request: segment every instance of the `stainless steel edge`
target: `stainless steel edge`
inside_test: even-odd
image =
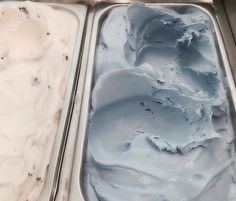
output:
[[[84,26],[87,9],[87,7],[83,5],[60,4],[46,3],[44,4],[51,6],[56,9],[66,10],[71,13],[75,15],[78,19],[79,24],[78,28],[78,32],[74,48],[74,52],[73,54],[71,68],[69,74],[68,82],[62,109],[56,135],[54,141],[53,147],[47,172],[46,179],[44,186],[39,197],[38,201],[51,201],[54,199],[57,187],[58,180],[62,161],[63,157],[63,152],[64,152],[67,135],[72,108],[71,106],[74,99],[75,93],[75,82],[77,78],[78,68],[78,60],[80,52],[81,47],[83,30]]]
[[[213,4],[215,3],[213,2],[217,0],[32,0],[32,1],[37,2],[45,2],[60,3],[75,4],[80,3],[92,6],[99,4],[107,3],[108,4],[119,4],[130,3],[140,1],[138,2],[155,3],[202,3]],[[10,0],[0,0],[1,1],[12,1]]]
[[[236,81],[236,46],[233,33],[229,23],[228,18],[225,12],[225,8],[224,5],[223,0],[215,0],[214,9],[215,7],[216,18],[219,25],[223,40],[226,50],[229,61],[234,78]]]
[[[97,36],[92,35],[92,29],[94,22],[95,9],[91,9],[88,16],[88,22],[87,33],[85,41],[84,50],[84,54],[81,67],[81,70],[84,69],[84,86],[80,116],[79,122],[78,122],[77,138],[76,142],[74,158],[73,162],[71,178],[71,182],[69,184],[69,195],[68,200],[73,200],[80,201],[83,196],[80,188],[78,188],[79,175],[80,174],[78,170],[80,170],[81,162],[83,155],[83,147],[84,139],[85,135],[84,134],[86,130],[87,125],[88,111],[89,104],[88,104],[90,96],[90,89],[92,76],[88,77],[91,73],[93,69],[89,68],[88,67],[88,62],[92,60],[92,56],[91,51],[95,54],[95,49],[90,47],[94,47],[94,43],[90,43],[95,40],[93,38]],[[75,185],[70,185],[73,183]]]
[[[236,11],[235,13],[236,9],[236,1],[234,0],[223,0],[225,1],[221,1],[223,2],[223,7],[224,5],[226,15],[229,22],[230,27],[232,31],[234,38],[234,42],[236,47]]]
[[[92,6],[100,4],[105,4],[103,3],[112,4],[122,4],[135,2],[139,1],[137,2],[154,3],[183,3],[187,4],[192,3],[204,3],[212,5],[214,4],[214,0],[88,0],[88,4]],[[80,0],[83,1],[85,0]]]
[[[72,116],[70,125],[70,129],[68,135],[64,157],[61,172],[58,191],[56,197],[55,201],[63,201],[68,200],[69,192],[69,186],[71,178],[72,168],[74,158],[74,154],[77,137],[78,122],[79,122],[81,108],[81,104],[83,96],[83,93],[85,78],[87,63],[87,59],[89,47],[87,38],[89,38],[90,31],[89,31],[91,28],[91,24],[90,17],[87,16],[87,18],[84,33],[83,42],[82,47],[83,45],[83,53],[79,56],[81,56],[80,71],[77,86],[74,104]]]
[[[87,71],[86,71],[84,87],[80,119],[78,127],[78,135],[76,144],[74,162],[73,164],[72,177],[70,185],[70,190],[69,201],[85,201],[83,193],[81,188],[83,161],[86,138],[86,131],[88,124],[91,89],[93,73],[94,59],[96,49],[96,44],[98,39],[99,21],[102,16],[109,10],[115,7],[125,5],[127,4],[123,4],[109,5],[101,4],[94,7],[90,14],[92,15],[93,21],[92,31],[90,41],[90,49],[88,53],[87,64]],[[212,21],[215,29],[217,42],[220,50],[219,53],[223,63],[227,79],[228,79],[229,87],[231,93],[233,105],[233,109],[236,110],[236,91],[235,84],[225,48],[222,37],[216,18],[213,8],[209,5],[205,7],[205,4],[198,4],[200,5],[189,3],[153,3],[151,4],[147,3],[150,7],[151,5],[155,6],[159,5],[178,6],[184,5],[196,7],[197,8],[208,14]]]

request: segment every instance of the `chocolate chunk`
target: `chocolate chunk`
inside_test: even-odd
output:
[[[38,78],[37,77],[33,77],[32,84],[32,86],[36,86],[36,85],[40,84],[40,82]]]
[[[29,14],[28,10],[24,7],[19,7],[20,12],[22,12],[26,14],[27,16]]]
[[[140,102],[140,105],[144,106],[144,102]]]
[[[33,174],[29,172],[28,175],[30,177],[34,176],[33,175]]]

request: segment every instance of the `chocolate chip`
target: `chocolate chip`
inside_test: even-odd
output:
[[[154,103],[157,103],[162,105],[163,103],[157,100],[153,100]]]
[[[36,85],[40,84],[40,82],[38,78],[37,77],[33,77],[32,84],[32,86],[36,86]]]
[[[62,57],[67,61],[69,58],[67,54],[65,53],[63,53]]]
[[[140,105],[144,106],[144,102],[140,102]]]
[[[28,176],[31,177],[34,175],[32,173],[28,173]]]
[[[161,84],[165,83],[163,81],[159,80],[157,80],[157,83]]]
[[[28,10],[24,7],[19,7],[20,12],[22,12],[26,14],[27,16],[29,14]]]

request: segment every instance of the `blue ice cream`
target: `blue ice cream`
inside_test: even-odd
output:
[[[121,6],[112,9],[102,25],[100,32],[99,44],[96,49],[95,73],[89,124],[86,162],[84,166],[84,187],[86,198],[90,201],[230,201],[236,200],[236,180],[234,147],[233,142],[234,136],[227,93],[227,83],[223,72],[220,67],[214,39],[214,29],[210,17],[199,9],[193,6],[172,7],[156,6],[149,7],[141,3],[134,3],[128,6]]]

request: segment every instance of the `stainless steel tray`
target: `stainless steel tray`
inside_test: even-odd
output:
[[[86,42],[89,47],[88,52],[83,52],[87,55],[84,62],[87,63],[87,69],[85,77],[83,96],[81,108],[81,114],[79,123],[78,128],[78,134],[75,151],[72,174],[70,185],[70,190],[69,201],[84,201],[85,199],[83,193],[82,178],[83,180],[83,164],[85,155],[85,151],[87,139],[86,132],[88,125],[90,102],[91,90],[93,79],[93,75],[94,59],[96,50],[96,46],[98,39],[100,27],[106,16],[109,11],[113,8],[120,6],[127,6],[127,4],[119,4],[107,6],[102,4],[98,5],[91,9],[90,16],[93,22],[91,33],[91,37],[88,37]],[[169,4],[161,3],[155,3],[146,5],[153,6],[161,5],[164,6],[192,6],[196,8],[201,10],[210,16],[216,33],[215,35],[217,43],[219,60],[224,65],[222,65],[229,83],[230,99],[231,104],[232,102],[232,119],[235,123],[236,97],[236,90],[232,72],[230,67],[225,48],[219,28],[217,22],[215,14],[212,6],[206,4],[196,5],[198,4],[168,3]]]
[[[68,81],[64,100],[60,118],[56,134],[49,164],[47,171],[46,180],[42,191],[39,197],[38,201],[45,201],[54,200],[58,183],[61,165],[63,159],[63,155],[65,147],[69,125],[70,120],[72,111],[72,106],[74,101],[76,88],[75,87],[78,80],[79,70],[80,70],[79,65],[79,56],[81,53],[81,47],[85,23],[87,12],[87,7],[83,5],[59,4],[47,3],[43,3],[59,10],[64,10],[69,12],[73,14],[78,20],[79,25],[77,31],[78,31],[76,39],[74,46],[74,51],[72,59],[72,63],[69,72],[68,77]]]

